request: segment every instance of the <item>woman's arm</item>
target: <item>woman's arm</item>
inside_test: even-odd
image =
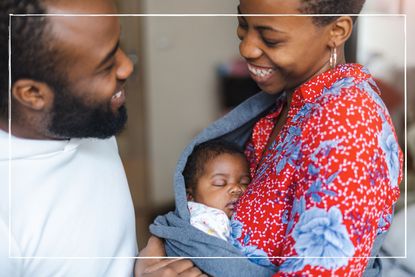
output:
[[[281,256],[292,257],[285,260],[276,276],[318,275],[361,276],[365,270],[376,236],[389,228],[393,211],[393,206],[399,195],[398,185],[402,177],[402,154],[397,144],[391,121],[387,115],[368,98],[351,90],[350,95],[358,95],[348,97],[340,102],[327,102],[319,114],[310,119],[309,124],[302,130],[302,157],[299,165],[299,173],[293,186],[294,204],[288,216],[288,228],[286,232],[286,245]]]
[[[207,276],[200,271],[190,260],[186,259],[163,259],[157,257],[162,257],[166,256],[164,248],[164,244],[162,240],[152,235],[149,240],[146,247],[141,251],[139,257],[156,257],[153,259],[137,259],[135,265],[135,277],[172,277],[179,276],[192,277]]]

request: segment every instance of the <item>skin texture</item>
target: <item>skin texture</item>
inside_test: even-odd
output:
[[[76,99],[91,111],[98,110],[117,116],[125,98],[125,92],[122,87],[128,77],[132,72],[132,63],[119,47],[120,26],[117,17],[67,17],[58,16],[49,18],[52,33],[54,40],[48,43],[48,47],[57,47],[61,56],[61,69],[66,79],[62,91],[66,91],[69,96]],[[62,92],[55,90],[48,84],[28,79],[20,79],[15,82],[12,88],[12,134],[21,137],[35,139],[59,139],[68,137],[68,135],[61,136],[50,130],[50,126],[53,120],[55,95]],[[113,3],[107,0],[100,0],[86,1],[76,0],[71,2],[60,1],[47,3],[48,13],[116,13]],[[111,98],[119,91],[123,91],[123,97],[116,103]],[[6,119],[2,118],[0,124],[0,128],[7,130]],[[86,117],[84,121],[89,121]]]
[[[229,218],[231,217],[236,202],[246,189],[247,186],[250,182],[250,178],[248,164],[245,158],[238,154],[229,154],[225,153],[220,155],[209,161],[207,163],[204,168],[204,174],[199,179],[195,189],[190,194],[190,200],[207,205],[207,206],[219,209],[225,212]]]

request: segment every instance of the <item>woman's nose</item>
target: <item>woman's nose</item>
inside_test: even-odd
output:
[[[262,55],[262,51],[258,46],[258,44],[255,38],[248,32],[241,41],[239,45],[239,49],[241,56],[245,58],[246,60],[250,60],[258,58]]]

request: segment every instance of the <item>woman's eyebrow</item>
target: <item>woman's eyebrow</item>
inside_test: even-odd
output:
[[[285,33],[285,32],[270,26],[254,26],[255,29],[259,31],[271,31],[281,33]],[[245,21],[246,21],[246,18],[243,16],[241,16],[242,12],[241,13],[240,7],[238,4],[237,9],[239,15],[241,15],[237,17],[239,17]]]
[[[240,15],[243,13],[240,11],[240,7],[238,4],[237,8],[238,14]],[[245,17],[243,16],[237,16],[240,18],[244,21],[246,21]]]
[[[261,31],[271,31],[279,33],[285,33],[285,32],[278,29],[274,28],[270,26],[254,26],[255,29]]]

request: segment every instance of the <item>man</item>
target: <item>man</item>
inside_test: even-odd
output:
[[[111,0],[25,0],[1,0],[0,5],[0,130],[0,276],[98,276],[129,276],[133,275],[134,258],[138,253],[136,239],[134,210],[124,171],[118,153],[116,142],[113,136],[121,131],[126,121],[124,83],[132,71],[132,63],[119,47],[120,26],[116,16],[61,16],[65,14],[115,14],[116,10]],[[156,259],[142,276],[204,276],[189,260],[160,260]],[[11,87],[9,97],[8,43],[9,14],[62,14],[56,16],[12,16],[11,21]],[[161,256],[158,252],[144,251],[150,256]]]
[[[135,257],[138,253],[136,239],[134,210],[125,174],[120,160],[114,135],[121,131],[126,121],[124,83],[132,71],[132,63],[119,47],[120,26],[117,17],[110,16],[88,17],[41,16],[11,17],[11,109],[8,109],[8,35],[9,13],[20,14],[112,14],[117,12],[110,0],[75,0],[67,1],[45,0],[20,1],[2,0],[0,5],[1,23],[0,152],[0,276],[132,276],[134,258],[114,259],[110,257]],[[12,123],[9,130],[8,114]]]

